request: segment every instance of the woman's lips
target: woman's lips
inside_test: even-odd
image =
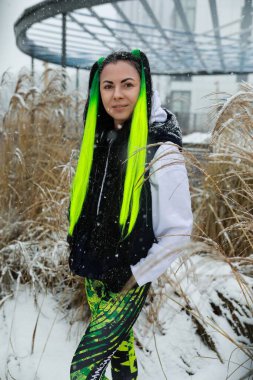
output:
[[[126,105],[119,105],[117,106],[113,106],[111,107],[115,110],[122,110],[128,106]]]

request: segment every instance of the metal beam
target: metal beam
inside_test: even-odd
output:
[[[26,32],[33,24],[38,23],[44,20],[52,17],[58,14],[67,13],[71,12],[77,9],[84,8],[89,8],[94,6],[109,3],[113,3],[119,0],[45,0],[33,6],[26,9],[14,24],[14,30],[16,38],[16,43],[20,50],[26,54],[29,54],[25,46],[25,41],[27,41]],[[123,1],[128,1],[126,0],[120,0]]]
[[[62,16],[62,38],[61,53],[61,57],[62,75],[62,90],[65,91],[66,89],[66,71],[65,73],[66,65],[66,13],[63,13]]]
[[[31,74],[33,85],[34,83],[34,59],[35,58],[31,57]]]
[[[209,0],[209,5],[210,7],[212,20],[214,28],[214,32],[216,43],[217,49],[219,53],[219,56],[222,70],[226,70],[224,62],[224,58],[222,48],[220,32],[220,28],[218,14],[217,9],[216,0]]]
[[[108,26],[100,16],[91,8],[89,10],[92,16],[96,17],[100,22],[103,26],[105,28],[114,36],[116,40],[117,40],[124,46],[129,50],[130,50],[130,46],[121,38],[119,37],[121,36],[116,35],[115,31],[109,27]]]
[[[175,7],[176,10],[180,18],[185,31],[186,31],[189,40],[192,44],[199,61],[204,69],[207,69],[206,65],[203,60],[200,54],[196,45],[196,43],[191,30],[187,19],[182,5],[181,0],[173,0]]]
[[[63,13],[62,16],[62,49],[61,64],[63,68],[66,68],[66,13]]]
[[[70,31],[76,31],[80,32],[80,28],[74,28],[68,25],[68,36],[77,38],[84,40],[84,37],[79,35],[80,36],[70,33],[69,32]],[[43,33],[56,35],[55,31],[47,29],[44,29],[40,27],[36,26],[35,26],[30,30],[35,31],[42,31]],[[129,31],[122,29],[117,28],[113,28],[114,33],[115,32],[124,33],[131,33],[133,32],[129,30]],[[48,26],[59,30],[59,26],[55,25],[45,22],[41,23],[42,26]],[[158,43],[159,42],[162,46],[161,37],[157,36],[153,34],[145,33],[145,37],[155,37],[159,39]],[[106,37],[108,40],[108,36],[110,38],[114,37],[104,33],[96,32],[96,35]],[[140,40],[136,37],[133,38],[131,35],[131,40],[139,41]],[[91,26],[91,24],[85,22],[85,26]],[[133,24],[136,26],[140,26],[140,24]],[[102,26],[98,26],[98,27],[103,29],[103,27]],[[94,44],[94,39],[92,36],[92,40]],[[116,37],[119,39],[119,36]],[[126,24],[127,26],[127,23],[123,23]],[[73,13],[76,14],[76,12]],[[69,42],[69,38],[68,39]]]
[[[29,38],[33,40],[36,39],[36,42],[44,42],[49,43],[53,45],[57,45],[57,46],[61,45],[61,39],[51,38],[50,36],[37,33],[34,32],[29,35]],[[92,50],[95,48],[96,48],[102,51],[102,50],[106,51],[98,45],[96,45],[90,40],[86,40],[85,43],[85,50]],[[77,47],[80,49],[84,49],[84,46],[79,42],[74,40],[68,39],[67,51],[68,49],[69,51],[69,47]]]
[[[242,10],[241,26],[240,41],[240,71],[243,72],[244,65],[245,61],[246,51],[250,43],[251,32],[252,24],[252,10],[253,12],[252,4],[252,0],[245,0],[245,2],[244,6]]]
[[[79,84],[79,70],[80,72],[79,68],[76,68],[76,101],[75,110],[76,122],[78,119],[78,100]],[[77,126],[79,124],[76,124],[76,130],[78,129]]]
[[[30,26],[34,24],[42,21],[58,14],[67,13],[71,12],[77,9],[84,8],[90,8],[97,5],[103,5],[107,3],[113,3],[119,0],[45,0],[37,4],[26,9],[23,13],[14,24],[14,30],[20,32],[24,29],[27,30]],[[128,1],[126,0],[120,0],[123,1]]]
[[[157,18],[149,5],[146,0],[140,0],[141,3],[147,13],[151,19],[154,25],[160,33],[163,38],[168,44],[171,48],[172,51],[175,55],[181,62],[184,66],[189,68],[189,67],[186,62],[182,61],[182,57],[174,48],[171,43],[171,41],[167,36],[160,24]]]
[[[109,51],[111,51],[113,50],[112,47],[98,37],[97,38],[97,33],[92,32],[87,29],[87,28],[84,24],[84,23],[79,22],[72,14],[68,14],[68,17],[74,22],[82,29],[89,34],[96,40],[100,42],[102,46],[106,46],[107,47]]]
[[[53,32],[46,29],[39,28],[36,26],[31,29],[32,30],[40,30],[45,32],[43,33],[48,33]],[[59,31],[60,34],[60,30],[58,26],[49,24],[49,23],[44,22],[40,24],[43,26],[49,26],[55,28],[57,28]],[[74,28],[70,26],[68,26],[68,31],[80,32],[80,28]],[[112,37],[107,35],[107,34],[99,32],[96,32],[96,35],[106,37],[108,38],[109,36],[110,38]],[[82,38],[83,41],[84,37],[85,36],[76,36],[78,35],[68,33],[68,36],[73,36],[77,38]],[[93,35],[92,37],[92,41],[94,41]],[[90,35],[91,34],[87,32],[87,34],[88,34]]]
[[[104,51],[100,48],[96,49],[92,48],[86,49],[85,50],[81,47],[80,46],[78,47],[71,45],[68,44],[68,52],[76,52],[82,54],[97,54],[99,55],[104,52],[105,53],[108,51]],[[37,41],[46,45],[44,46],[47,48],[53,49],[54,48],[58,49],[61,54],[62,48],[62,47],[60,43],[49,41],[42,38],[41,39]],[[33,49],[36,50],[37,48],[41,48],[41,46],[39,45],[33,45]],[[61,55],[59,58],[60,65],[62,63],[61,59]]]
[[[126,16],[118,5],[119,4],[113,3],[112,5],[121,17],[128,25],[133,31],[140,39],[144,45],[147,45],[151,52],[153,49],[149,42],[145,39],[144,39],[142,35],[135,26],[135,25],[131,23],[127,16]],[[163,57],[158,53],[157,55],[161,61],[165,62],[169,67],[171,67],[170,63],[167,61],[165,61]]]

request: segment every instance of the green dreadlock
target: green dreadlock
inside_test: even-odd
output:
[[[123,198],[120,215],[120,224],[122,227],[122,236],[127,222],[130,216],[128,231],[126,237],[131,233],[137,218],[139,210],[139,203],[143,181],[140,186],[136,187],[140,178],[144,179],[144,171],[146,158],[146,148],[148,132],[147,106],[146,83],[144,69],[142,63],[141,72],[141,83],[139,96],[133,112],[128,147],[128,161],[125,178]],[[139,50],[133,50],[131,53],[141,59]],[[136,153],[135,153],[137,149],[142,147],[145,148],[140,150]]]
[[[146,87],[146,81],[140,50],[134,50],[130,53],[141,60],[141,79],[140,92],[132,116],[128,146],[127,166],[124,184],[124,189],[119,221],[121,228],[121,232],[122,238],[127,222],[129,221],[128,231],[124,239],[131,233],[137,218],[139,210],[139,204],[143,181],[137,186],[140,179],[144,180],[144,172],[146,157],[146,148],[148,132],[147,102]],[[87,194],[90,174],[92,165],[94,148],[95,132],[97,121],[97,115],[99,99],[99,68],[104,60],[103,57],[98,60],[98,68],[91,83],[90,95],[81,149],[76,171],[72,184],[71,193],[69,234],[72,235],[75,226],[81,213],[82,207]],[[138,152],[135,152],[142,147]]]
[[[91,85],[89,102],[83,137],[81,146],[80,153],[75,175],[72,184],[71,192],[70,213],[70,224],[68,233],[72,236],[75,225],[81,213],[82,208],[88,189],[89,178],[91,170],[92,165],[94,148],[95,132],[97,120],[97,114],[99,98],[99,71],[97,70],[95,74]],[[98,61],[98,65],[101,65],[104,59],[102,56]]]

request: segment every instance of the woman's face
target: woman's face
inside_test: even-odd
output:
[[[100,75],[100,91],[103,105],[106,111],[114,120],[114,124],[115,128],[119,128],[132,114],[139,95],[140,87],[140,77],[138,72],[132,64],[126,61],[119,61],[107,64],[103,69]]]

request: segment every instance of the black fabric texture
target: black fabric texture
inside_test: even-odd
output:
[[[72,272],[79,276],[102,280],[114,291],[119,291],[130,277],[132,273],[130,266],[136,264],[141,258],[145,257],[153,243],[157,241],[154,235],[152,223],[152,200],[149,180],[145,181],[142,189],[139,214],[133,230],[129,237],[122,241],[119,224],[119,217],[123,193],[124,179],[126,166],[123,162],[127,156],[127,147],[130,125],[128,121],[121,130],[115,130],[99,127],[96,136],[96,141],[94,152],[93,163],[88,191],[80,217],[76,225],[72,236],[67,237],[70,249],[69,260],[69,266]],[[155,123],[150,127],[148,140],[148,144],[170,141],[182,147],[182,139],[181,132],[174,115],[167,110],[167,119],[165,123]],[[147,163],[150,162],[160,145],[147,148]],[[102,181],[103,189],[101,193]]]

